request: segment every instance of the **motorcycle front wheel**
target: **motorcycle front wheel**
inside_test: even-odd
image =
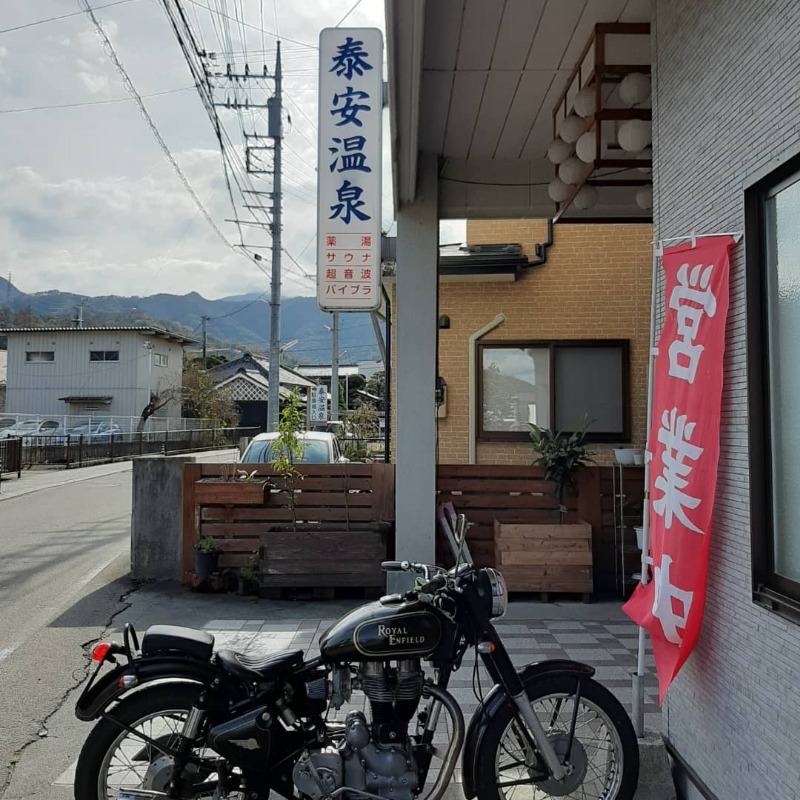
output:
[[[140,737],[107,719],[101,719],[95,726],[84,744],[77,763],[74,790],[75,800],[113,800],[124,790],[141,789],[159,792],[167,792],[173,769],[172,759]],[[152,686],[139,691],[124,700],[110,712],[117,719],[132,729],[165,746],[175,745],[192,706],[197,704],[201,686],[171,683]],[[211,797],[214,792],[214,759],[209,755],[207,766],[188,765],[185,775],[185,785],[203,786],[202,790],[188,790],[181,796],[187,798]]]
[[[637,786],[639,769],[638,743],[627,713],[610,691],[591,679],[581,678],[581,695],[576,707],[577,678],[567,675],[542,678],[528,688],[528,698],[560,760],[567,765],[567,777],[561,782],[542,774],[542,762],[532,747],[530,737],[522,727],[513,704],[507,703],[490,721],[484,737],[485,744],[478,756],[477,774],[484,777],[477,788],[477,800],[550,800],[554,798],[574,798],[582,800],[632,800]],[[575,719],[574,739],[569,741],[573,715]]]

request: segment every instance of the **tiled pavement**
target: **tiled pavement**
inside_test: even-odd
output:
[[[229,596],[196,595],[187,592],[146,589],[131,596],[132,607],[115,621],[121,628],[111,632],[111,638],[118,638],[123,623],[130,620],[141,633],[149,624],[164,623],[184,625],[205,630],[214,635],[217,649],[229,648],[250,654],[270,654],[286,649],[303,649],[309,657],[315,655],[319,636],[340,616],[362,601],[304,602],[267,601]],[[596,668],[596,679],[613,691],[630,713],[631,701],[631,674],[636,665],[638,635],[636,626],[621,613],[619,601],[586,605],[579,603],[512,603],[506,618],[498,621],[497,626],[514,663],[520,666],[536,660],[566,658],[586,662]],[[473,690],[474,654],[466,654],[461,670],[451,680],[450,691],[461,706],[467,722],[479,703]],[[647,661],[645,725],[648,730],[661,731],[661,716],[657,702],[657,686],[651,653],[648,646]],[[56,782],[60,785],[71,784],[74,764]],[[360,694],[353,697],[353,703],[340,711],[341,716],[352,708],[363,707]],[[483,692],[487,692],[491,685],[481,667]],[[459,798],[457,786],[453,798]],[[457,771],[456,784],[461,779]]]

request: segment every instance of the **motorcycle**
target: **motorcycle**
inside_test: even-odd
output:
[[[460,555],[453,569],[396,561],[383,562],[383,571],[414,573],[414,589],[365,604],[342,617],[319,640],[319,656],[306,661],[302,650],[255,658],[228,649],[214,653],[214,638],[206,632],[166,625],[150,626],[140,641],[132,627],[126,624],[122,644],[102,642],[91,651],[97,667],[76,705],[77,718],[98,721],[83,746],[75,773],[75,799],[230,798],[265,800],[272,791],[290,800],[441,800],[462,754],[463,793],[470,800],[535,800],[566,797],[630,800],[636,791],[639,768],[638,744],[628,715],[613,694],[593,679],[593,667],[568,660],[541,661],[516,670],[492,621],[505,615],[509,595],[500,572],[463,563]],[[476,650],[472,684],[480,702],[468,726],[448,685],[470,648]],[[485,695],[480,688],[479,661],[495,684]],[[455,534],[462,553],[467,520],[459,514]],[[358,691],[365,696],[367,712],[349,706]],[[435,740],[445,717],[447,732]]]

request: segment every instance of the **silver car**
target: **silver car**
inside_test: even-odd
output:
[[[349,463],[349,459],[344,456],[338,440],[334,434],[326,432],[300,432],[298,436],[303,452],[301,457],[295,460],[299,463]],[[279,433],[273,432],[256,435],[252,440],[240,458],[240,463],[271,463],[279,453],[275,445]]]

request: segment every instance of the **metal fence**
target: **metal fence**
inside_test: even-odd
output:
[[[28,437],[17,439],[0,440],[0,446],[7,442],[21,442],[21,466],[27,468],[35,466],[50,466],[68,468],[125,460],[138,456],[150,454],[170,454],[203,451],[238,446],[240,438],[255,436],[260,430],[256,428],[208,428],[164,431],[150,431],[102,436],[67,435]]]
[[[87,427],[93,430],[102,424],[119,433],[136,433],[140,423],[140,417],[113,416],[100,414],[70,415],[53,415],[0,412],[0,431],[22,422],[42,422],[51,421],[57,424],[56,433],[63,435],[77,428]],[[208,419],[151,416],[147,419],[144,426],[144,432],[155,432],[209,429],[213,427],[213,421]]]
[[[19,477],[22,466],[22,441],[19,439],[8,439],[6,440],[0,440],[0,480],[2,480],[2,475],[16,472]]]

